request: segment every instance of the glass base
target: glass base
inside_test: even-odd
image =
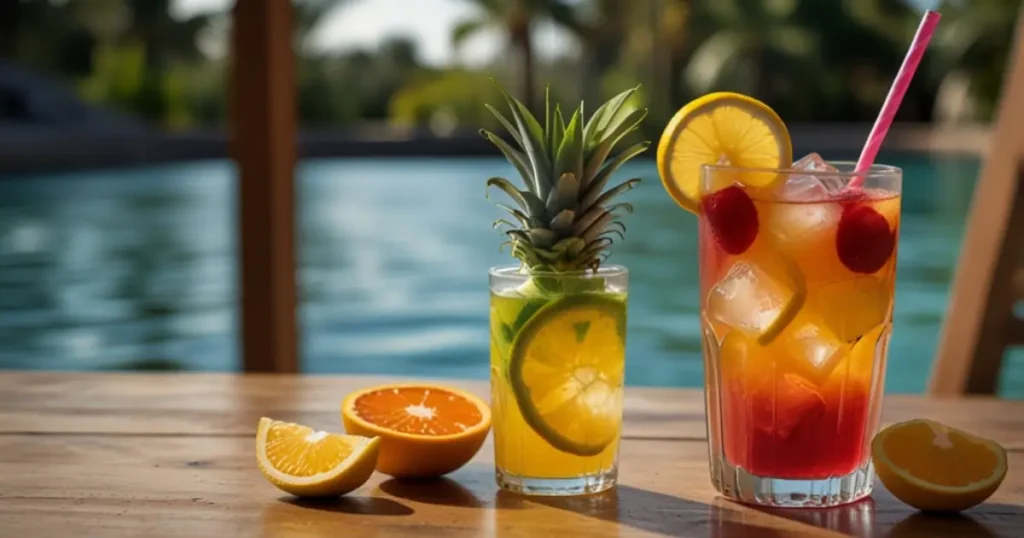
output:
[[[495,469],[495,478],[499,487],[517,494],[535,496],[567,496],[596,494],[610,489],[615,486],[617,477],[617,468],[613,467],[611,469],[598,473],[568,478],[536,478],[517,475],[506,472],[499,468]]]
[[[872,491],[874,474],[872,462],[869,460],[848,475],[814,480],[799,480],[764,477],[754,475],[741,468],[732,466],[724,461],[712,466],[712,481],[715,487],[724,497],[738,502],[756,505],[792,508],[807,507],[816,508],[837,506],[854,502],[869,496]]]

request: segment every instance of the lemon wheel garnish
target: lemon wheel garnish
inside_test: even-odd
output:
[[[264,477],[279,489],[296,496],[317,497],[343,495],[363,485],[373,473],[378,456],[379,439],[317,431],[302,425],[278,421],[265,417],[260,419],[256,442],[257,464]]]
[[[509,380],[524,420],[534,431],[555,448],[574,455],[587,456],[597,455],[618,438],[621,427],[622,387],[624,377],[625,329],[625,301],[611,296],[580,294],[557,299],[540,310],[524,325],[514,341],[509,364]]]
[[[725,163],[737,167],[755,169],[777,169],[790,167],[792,163],[792,147],[789,135],[784,123],[772,109],[760,101],[744,95],[730,92],[715,92],[691,101],[676,113],[663,132],[658,146],[657,159],[659,175],[668,193],[681,207],[695,213],[699,211],[701,165]],[[773,186],[785,176],[768,171],[745,173],[737,177],[737,181],[749,187],[764,188]]]

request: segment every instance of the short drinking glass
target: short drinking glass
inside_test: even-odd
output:
[[[501,267],[490,270],[490,327],[492,418],[495,448],[496,479],[500,487],[527,495],[570,495],[596,493],[612,487],[617,479],[617,458],[622,419],[628,272],[621,266],[605,266],[596,271],[576,273],[532,273],[518,267]]]

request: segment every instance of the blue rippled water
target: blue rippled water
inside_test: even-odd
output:
[[[0,178],[0,367],[40,369],[163,369],[230,370],[238,368],[235,260],[235,172],[229,161],[212,161],[132,169]],[[302,163],[298,171],[299,258],[303,368],[312,373],[374,373],[487,378],[487,268],[510,261],[498,248],[501,238],[489,225],[499,212],[483,197],[486,177],[513,174],[501,159],[321,159]],[[627,383],[637,385],[699,386],[702,381],[699,340],[695,219],[676,207],[663,192],[651,162],[632,163],[623,176],[642,175],[646,182],[625,197],[641,208],[627,220],[628,234],[611,260],[631,269]],[[903,154],[883,156],[883,160],[906,170],[894,333],[887,385],[893,392],[923,391],[936,346],[978,163],[968,158]],[[1024,378],[1024,356],[1012,356],[1003,391],[1013,395]]]

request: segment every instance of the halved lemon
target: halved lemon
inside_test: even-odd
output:
[[[622,392],[624,373],[626,305],[624,300],[611,295],[581,294],[561,297],[541,309],[525,324],[513,343],[509,365],[509,380],[524,420],[535,432],[557,449],[574,455],[589,456],[599,454],[617,439],[621,428]]]
[[[961,511],[981,503],[995,492],[1002,482],[1007,471],[1006,451],[997,443],[927,419],[916,419],[889,426],[877,434],[872,442],[872,458],[879,478],[890,492],[905,503],[924,511]]]
[[[462,467],[479,451],[490,429],[491,413],[486,403],[469,393],[453,388],[430,384],[396,384],[368,388],[348,395],[342,403],[341,414],[347,432],[358,435],[381,437],[381,448],[376,467],[378,471],[398,478],[425,478],[441,476]]]
[[[729,92],[716,92],[701,97],[687,104],[674,115],[663,132],[658,146],[657,159],[659,174],[668,193],[681,207],[695,213],[699,212],[701,165],[724,163],[739,167],[757,169],[776,169],[789,167],[792,163],[792,145],[786,126],[772,109],[760,101],[745,95]],[[773,186],[785,177],[775,172],[745,173],[736,180],[749,187],[765,188]]]
[[[259,422],[256,443],[257,463],[264,477],[281,490],[297,496],[336,496],[345,494],[363,485],[371,476],[377,461],[380,439],[330,433],[316,430],[303,425],[273,420],[264,416]]]

